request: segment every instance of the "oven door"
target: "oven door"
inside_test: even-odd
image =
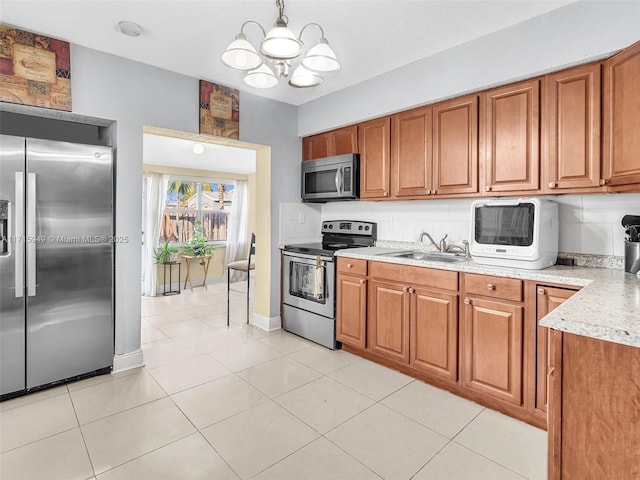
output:
[[[335,296],[335,264],[332,258],[285,252],[283,256],[283,303],[298,308],[305,310],[330,318],[334,318]],[[320,258],[319,267],[317,267],[316,258]]]

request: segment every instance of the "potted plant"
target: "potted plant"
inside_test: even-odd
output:
[[[215,248],[213,245],[207,245],[207,240],[204,234],[202,225],[200,221],[194,221],[194,232],[190,240],[185,243],[183,247],[183,254],[198,257],[203,257],[211,255]],[[200,262],[201,266],[205,264],[204,260]]]
[[[179,250],[177,246],[171,245],[167,240],[162,246],[154,250],[154,256],[157,263],[161,264],[165,264],[170,262],[174,260]]]

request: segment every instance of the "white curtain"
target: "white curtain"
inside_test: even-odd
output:
[[[146,185],[144,235],[143,255],[144,275],[144,294],[147,296],[155,296],[157,283],[157,268],[155,262],[154,251],[158,246],[158,242],[160,235],[162,216],[169,179],[169,176],[156,173],[153,173],[145,178]]]
[[[246,259],[248,255],[248,216],[247,181],[243,180],[236,180],[234,183],[234,190],[232,206],[229,218],[229,223],[227,233],[225,260],[225,265],[238,260]],[[230,282],[241,280],[244,274],[237,272],[231,272]],[[225,275],[228,273],[225,267]]]

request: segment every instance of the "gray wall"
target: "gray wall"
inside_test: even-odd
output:
[[[420,105],[547,72],[600,57],[640,40],[640,1],[610,1],[604,2],[580,1],[466,44],[448,50],[301,106],[299,110],[298,135],[304,136]]]
[[[185,76],[79,46],[73,45],[71,50],[73,113],[117,120],[116,235],[129,237],[129,242],[116,245],[116,354],[135,351],[140,345],[140,303],[142,176],[143,125],[153,126],[196,133],[199,128],[198,95],[198,79]],[[282,199],[298,199],[300,141],[295,136],[296,108],[242,92],[241,97],[241,140],[272,145],[273,198],[272,230],[278,229],[278,202]],[[272,264],[271,278],[273,287],[279,285],[279,261]],[[276,259],[278,252],[274,247],[271,255]],[[279,294],[276,288],[272,295],[277,299]]]
[[[272,241],[270,286],[262,286],[270,289],[271,301],[270,317],[280,316],[280,254],[278,249],[279,227],[279,210],[281,202],[300,202],[300,180],[301,140],[296,136],[297,116],[297,107],[241,92],[240,132],[241,140],[271,146],[271,237]],[[258,217],[255,222],[261,222]]]

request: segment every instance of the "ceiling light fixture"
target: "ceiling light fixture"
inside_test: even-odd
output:
[[[194,143],[192,147],[193,154],[200,155],[204,152],[205,149],[203,144],[201,143]]]
[[[222,54],[221,59],[224,64],[232,68],[246,72],[244,79],[245,83],[254,88],[273,88],[279,83],[279,78],[288,78],[292,62],[304,53],[304,45],[301,39],[306,27],[316,26],[320,31],[321,37],[317,44],[310,49],[302,60],[301,64],[294,71],[288,84],[297,88],[313,87],[322,83],[323,79],[320,73],[327,73],[334,72],[340,69],[340,63],[325,37],[323,28],[318,23],[309,23],[302,28],[298,37],[288,28],[288,18],[284,13],[284,0],[275,0],[279,13],[273,28],[267,33],[260,23],[253,20],[248,20],[242,24],[240,32]],[[258,52],[244,33],[244,27],[249,24],[254,24],[258,26],[263,36]],[[273,65],[273,69],[268,63]]]
[[[118,23],[118,27],[121,33],[128,36],[133,37],[139,37],[142,32],[142,27],[136,23],[129,21],[121,21]]]

